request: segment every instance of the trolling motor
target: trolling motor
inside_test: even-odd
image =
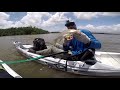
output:
[[[42,38],[35,38],[33,42],[33,49],[37,51],[47,49],[47,47],[45,43],[45,40]]]
[[[37,51],[47,49],[47,47],[45,43],[45,40],[42,38],[35,38],[33,42],[33,47],[29,49],[29,52],[31,52],[35,53]]]

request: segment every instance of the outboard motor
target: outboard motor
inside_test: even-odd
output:
[[[47,49],[45,42],[45,40],[41,38],[35,38],[33,42],[33,49],[36,51]]]

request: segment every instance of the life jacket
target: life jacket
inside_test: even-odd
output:
[[[45,42],[46,41],[42,38],[35,38],[33,42],[33,48],[35,51],[47,49]]]

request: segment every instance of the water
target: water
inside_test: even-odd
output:
[[[86,78],[89,76],[84,76],[72,74],[57,70],[53,69],[50,68],[46,66],[33,61],[28,62],[15,64],[10,64],[9,66],[19,74],[23,77],[26,78],[84,78],[82,77]],[[50,42],[52,43],[54,39],[58,36],[58,33],[53,33],[55,34],[48,34],[32,35],[28,35],[12,36],[8,36],[0,37],[0,59],[7,61],[15,60],[26,59],[25,57],[18,53],[14,46],[12,42],[15,41],[19,41],[26,44],[26,43],[31,44],[33,43],[34,38],[38,38],[39,37],[44,38],[46,42]],[[101,47],[100,51],[105,51],[120,52],[120,35],[112,35],[98,34],[94,34],[94,35],[97,39],[101,41],[102,45],[102,49]]]

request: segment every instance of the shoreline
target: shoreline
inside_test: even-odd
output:
[[[92,32],[92,34],[102,34],[113,35],[120,35],[120,34],[114,33],[96,33]]]

